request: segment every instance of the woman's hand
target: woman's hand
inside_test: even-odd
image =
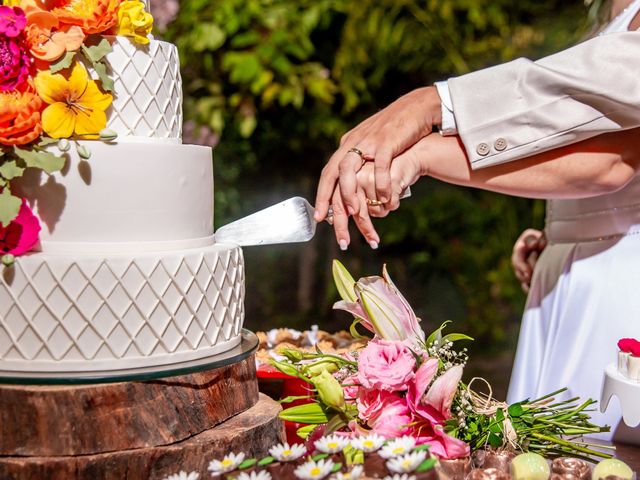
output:
[[[315,219],[320,222],[326,217],[329,205],[335,200],[333,193],[338,184],[344,208],[349,215],[357,215],[361,207],[361,200],[358,195],[358,191],[356,175],[365,160],[374,161],[375,167],[374,189],[371,198],[387,203],[391,202],[392,192],[390,173],[390,166],[394,158],[417,143],[420,139],[431,133],[433,126],[441,122],[441,102],[435,87],[424,87],[413,91],[401,97],[379,112],[361,123],[342,137],[339,148],[332,156],[322,172],[318,188],[315,205]]]
[[[517,279],[521,282],[521,286],[524,292],[528,293],[534,268],[541,252],[546,246],[546,238],[544,232],[534,229],[526,229],[515,242],[511,259]]]
[[[395,158],[390,169],[390,194],[389,201],[383,204],[375,200],[376,189],[375,180],[375,166],[373,162],[366,162],[357,173],[356,178],[357,183],[356,192],[359,204],[358,214],[351,215],[358,229],[372,248],[378,248],[380,238],[371,221],[371,217],[384,217],[399,207],[401,196],[407,187],[414,184],[424,173],[424,162],[420,159],[425,150],[419,147],[429,140],[425,139],[417,145]],[[342,200],[340,188],[336,185],[332,198],[332,206],[334,213],[334,228],[337,240],[341,249],[345,250],[349,243],[348,220],[348,213]]]

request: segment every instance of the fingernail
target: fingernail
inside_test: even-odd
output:
[[[348,206],[347,211],[348,209],[349,214],[353,216],[353,214],[354,216],[356,212],[355,210],[352,206]]]
[[[378,198],[379,201],[383,203],[387,203],[388,199],[386,197],[382,196]]]
[[[316,221],[320,221],[320,215],[318,211],[316,209],[314,212],[314,218]]]
[[[346,251],[348,247],[348,244],[346,240],[340,240],[339,242],[339,246],[342,251]]]
[[[375,250],[376,249],[377,249],[379,245],[378,242],[372,240],[372,241],[369,242],[370,247]]]

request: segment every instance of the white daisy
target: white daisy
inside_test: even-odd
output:
[[[382,479],[385,480],[416,480],[416,477],[412,475],[402,474],[395,474],[392,476],[386,476]]]
[[[199,473],[195,472],[196,471],[188,473],[184,471],[180,471],[179,473],[173,474],[166,477],[162,480],[198,480],[199,476]]]
[[[266,471],[262,471],[256,472],[254,471],[249,473],[243,472],[239,474],[236,478],[236,480],[271,480],[272,478],[271,474]]]
[[[349,439],[343,436],[333,434],[321,438],[314,443],[316,449],[324,453],[337,453],[342,451],[349,443]]]
[[[409,453],[389,459],[386,463],[388,469],[393,472],[398,473],[405,473],[414,472],[422,462],[426,459],[427,453],[425,450]]]
[[[363,472],[363,465],[356,465],[348,472],[343,473],[339,472],[332,478],[335,480],[357,480],[362,476]]]
[[[243,461],[245,457],[245,453],[233,454],[235,453],[230,453],[221,460],[212,460],[208,466],[208,470],[214,475],[228,472],[235,469]]]
[[[355,448],[364,452],[369,453],[374,452],[381,448],[385,441],[385,438],[379,435],[374,433],[366,436],[362,436],[355,438],[351,441],[351,445]]]
[[[283,444],[279,444],[269,449],[269,454],[277,460],[283,462],[292,461],[297,459],[303,456],[306,452],[304,445],[300,444],[294,444],[290,446],[287,442]]]
[[[304,480],[311,480],[322,479],[328,476],[331,472],[334,466],[333,460],[327,459],[322,459],[317,462],[310,460],[297,467],[294,472],[297,477]]]
[[[411,451],[415,446],[415,439],[410,436],[405,436],[391,440],[382,447],[379,453],[380,457],[387,459],[402,455]]]

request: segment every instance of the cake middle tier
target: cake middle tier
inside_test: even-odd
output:
[[[202,247],[213,243],[213,223],[214,211],[212,149],[207,147],[167,143],[139,142],[109,144],[83,140],[82,145],[92,152],[89,160],[80,159],[74,147],[66,154],[67,160],[64,169],[49,176],[40,171],[30,171],[16,185],[18,194],[25,196],[41,223],[41,248],[43,252],[105,253],[116,252],[160,251]]]

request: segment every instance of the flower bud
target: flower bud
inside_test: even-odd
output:
[[[10,254],[4,254],[0,259],[1,263],[6,267],[11,267],[14,263],[15,259],[14,255]]]
[[[313,378],[313,383],[317,390],[320,401],[327,406],[341,411],[345,406],[344,393],[341,385],[328,371],[324,370],[318,375]]]
[[[281,355],[282,355],[292,362],[298,362],[304,359],[304,352],[298,351],[300,350],[288,349],[283,349],[277,352]]]
[[[114,130],[107,128],[103,128],[99,133],[100,140],[111,141],[115,140],[118,136],[117,132],[113,131]]]
[[[313,363],[305,365],[302,370],[307,376],[314,377],[324,372],[333,373],[339,370],[339,366],[335,360],[327,358],[322,359]]]
[[[91,152],[88,148],[83,145],[78,144],[77,147],[77,151],[79,156],[84,159],[89,159],[91,156]]]
[[[58,148],[61,152],[65,152],[69,151],[71,145],[69,141],[65,138],[63,138],[59,140],[57,144]]]

